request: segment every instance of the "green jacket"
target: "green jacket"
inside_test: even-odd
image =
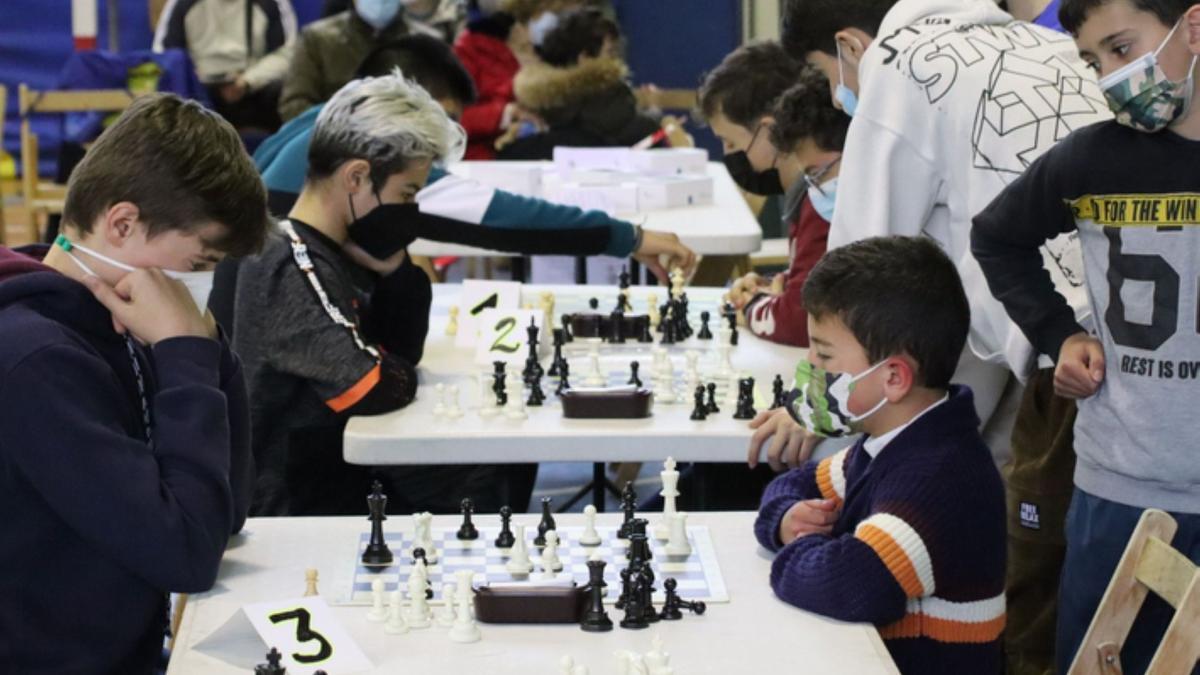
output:
[[[328,101],[341,87],[354,79],[361,64],[374,49],[413,32],[425,32],[437,36],[432,30],[409,22],[401,12],[391,25],[378,32],[350,10],[317,21],[304,28],[298,36],[288,73],[284,80],[279,101],[279,115],[285,121],[297,116],[314,105]]]

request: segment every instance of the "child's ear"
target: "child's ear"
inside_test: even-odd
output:
[[[112,247],[120,248],[136,236],[144,227],[140,220],[140,210],[134,203],[125,201],[114,204],[104,211],[93,228],[94,233],[101,237]]]
[[[363,188],[370,189],[370,165],[366,160],[356,159],[345,163],[341,168],[339,172],[341,177],[340,181],[343,188],[349,193],[354,194],[363,189]]]
[[[870,36],[858,28],[846,28],[836,33],[834,37],[841,47],[841,55],[848,65],[857,66],[871,41]]]
[[[916,364],[912,359],[906,356],[894,357],[885,367],[888,371],[888,375],[884,385],[884,394],[890,403],[896,403],[902,400],[915,386]]]
[[[1200,4],[1194,4],[1185,13],[1183,19],[1187,32],[1189,50],[1194,55],[1200,55]]]

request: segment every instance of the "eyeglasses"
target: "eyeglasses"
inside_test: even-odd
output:
[[[839,156],[820,167],[810,172],[806,172],[802,177],[809,189],[814,189],[823,196],[826,196],[819,184],[824,181],[822,180],[829,172],[835,166],[840,162],[841,156]]]

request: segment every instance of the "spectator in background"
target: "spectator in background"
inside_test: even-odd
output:
[[[411,33],[423,33],[438,36],[435,32],[410,20],[398,0],[355,0],[351,9],[317,21],[304,28],[299,35],[287,76],[284,80],[279,103],[279,114],[285,122],[302,113],[313,105],[326,101],[343,86],[353,79],[363,61],[376,49]]]
[[[271,53],[287,48],[296,36],[297,22],[290,0],[171,0],[160,15],[153,46],[154,50],[185,49],[193,61],[198,77],[206,86],[217,111],[238,129],[253,128],[274,132],[280,124],[276,111],[281,82],[286,71],[286,59],[266,58]]]
[[[452,43],[462,27],[466,17],[466,2],[462,0],[398,0],[408,20],[412,23],[435,31],[444,42]],[[352,0],[325,0],[322,10],[322,17],[328,17],[349,10],[352,5]]]
[[[495,141],[511,126],[519,121],[519,110],[513,92],[513,81],[522,64],[516,53],[528,41],[526,29],[510,12],[503,10],[507,4],[498,0],[470,0],[468,19],[465,29],[454,42],[454,51],[474,80],[479,100],[465,108],[461,121],[468,134],[469,141],[465,158],[470,160],[495,158]]]

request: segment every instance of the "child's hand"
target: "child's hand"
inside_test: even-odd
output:
[[[738,311],[742,310],[749,301],[758,293],[763,291],[767,286],[767,282],[757,273],[751,272],[736,280],[732,285],[729,292],[730,301]]]
[[[817,533],[830,534],[839,514],[840,510],[834,500],[820,499],[798,501],[786,512],[780,524],[779,535],[783,544],[787,545],[799,537]]]
[[[1061,347],[1054,377],[1055,390],[1058,395],[1067,398],[1078,399],[1090,397],[1097,391],[1105,376],[1105,359],[1101,342],[1084,331],[1068,337]]]
[[[357,264],[378,274],[382,277],[387,277],[397,270],[403,263],[407,256],[407,249],[402,249],[385,260],[379,260],[354,243],[348,241],[342,246],[349,258]]]
[[[669,286],[670,282],[668,271],[677,267],[681,268],[686,278],[690,278],[696,266],[696,254],[679,240],[676,234],[648,230],[643,230],[641,247],[632,256],[655,275],[659,282]],[[664,257],[666,259],[665,268],[663,261]]]
[[[113,287],[96,277],[89,275],[82,281],[111,313],[115,331],[128,334],[150,346],[168,338],[187,336],[216,338],[216,325],[198,308],[184,284],[168,277],[159,269],[140,269],[126,275]]]
[[[748,462],[751,469],[758,465],[761,447],[768,439],[772,439],[766,453],[768,462],[774,471],[781,472],[786,468],[797,468],[809,459],[821,437],[809,432],[792,418],[785,407],[761,412],[750,423],[750,428],[756,430],[752,436],[748,450]]]

